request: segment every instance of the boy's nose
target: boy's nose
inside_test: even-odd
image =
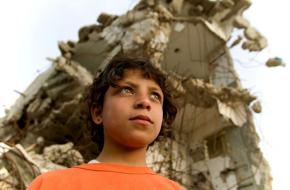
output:
[[[139,109],[147,109],[149,111],[151,110],[151,106],[149,98],[148,98],[142,97],[144,98],[139,98],[139,99],[135,101],[134,108]]]

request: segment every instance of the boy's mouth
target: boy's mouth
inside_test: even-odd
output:
[[[153,123],[153,122],[148,116],[142,115],[139,115],[132,117],[128,120],[144,120],[150,122],[152,125]]]

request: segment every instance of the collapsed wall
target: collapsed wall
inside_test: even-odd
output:
[[[62,54],[54,60],[50,68],[39,76],[21,96],[0,123],[1,156],[0,189],[23,189],[39,174],[50,170],[77,165],[95,158],[98,153],[98,145],[91,142],[86,127],[86,111],[84,103],[85,88],[92,82],[93,74],[103,69],[112,57],[124,54],[149,57],[157,68],[167,75],[179,111],[171,132],[148,150],[147,163],[156,171],[177,181],[188,189],[219,190],[233,189],[254,190],[271,190],[271,177],[269,167],[258,146],[259,140],[253,123],[252,114],[249,106],[253,104],[253,111],[260,112],[259,104],[254,96],[241,86],[238,76],[234,69],[230,48],[240,44],[243,49],[251,51],[260,51],[267,46],[267,40],[244,19],[241,14],[252,4],[249,0],[224,0],[220,1],[204,0],[143,0],[134,9],[121,16],[116,16],[103,13],[98,18],[98,24],[83,27],[79,31],[79,42],[59,42],[59,48]],[[231,44],[228,44],[235,28],[242,30],[245,35],[237,37]]]

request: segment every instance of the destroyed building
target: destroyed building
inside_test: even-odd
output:
[[[1,120],[0,125],[1,156],[0,163],[0,189],[25,189],[35,177],[41,173],[56,169],[69,167],[83,163],[95,158],[98,153],[98,145],[92,143],[86,129],[85,89],[92,81],[94,73],[103,69],[111,58],[122,54],[126,54],[149,57],[157,68],[167,75],[179,111],[173,127],[169,134],[156,143],[148,151],[147,162],[155,171],[175,180],[189,190],[271,190],[271,180],[270,169],[259,148],[259,139],[253,122],[252,111],[261,113],[261,107],[255,96],[241,86],[239,78],[235,70],[230,51],[232,47],[239,45],[246,51],[260,51],[267,46],[267,40],[243,17],[243,13],[251,4],[250,0],[142,0],[133,8],[124,15],[118,16],[103,13],[98,18],[98,23],[83,27],[79,31],[79,41],[59,42],[60,56],[52,60],[51,67],[37,77]],[[232,35],[234,28],[242,31],[244,35],[238,36]]]

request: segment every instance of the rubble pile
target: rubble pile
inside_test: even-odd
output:
[[[261,106],[256,98],[247,89],[243,89],[234,68],[229,49],[240,44],[243,49],[250,51],[260,51],[268,45],[266,39],[241,15],[252,3],[248,0],[223,0],[219,1],[205,0],[141,0],[135,7],[124,15],[118,16],[103,13],[99,16],[98,23],[80,28],[78,42],[59,42],[60,56],[53,60],[50,68],[39,76],[28,88],[0,122],[1,159],[0,166],[0,189],[23,189],[39,174],[47,171],[81,164],[95,158],[99,152],[98,145],[91,142],[86,126],[87,112],[85,104],[86,88],[92,81],[94,74],[102,70],[113,57],[124,54],[149,57],[156,67],[166,74],[179,111],[170,135],[155,143],[148,151],[147,162],[154,170],[177,181],[185,187],[193,190],[252,189],[271,190],[271,177],[268,166],[258,146],[259,140],[252,119],[251,106],[256,113],[261,112]],[[226,43],[230,40],[234,28],[244,31],[228,48]]]

